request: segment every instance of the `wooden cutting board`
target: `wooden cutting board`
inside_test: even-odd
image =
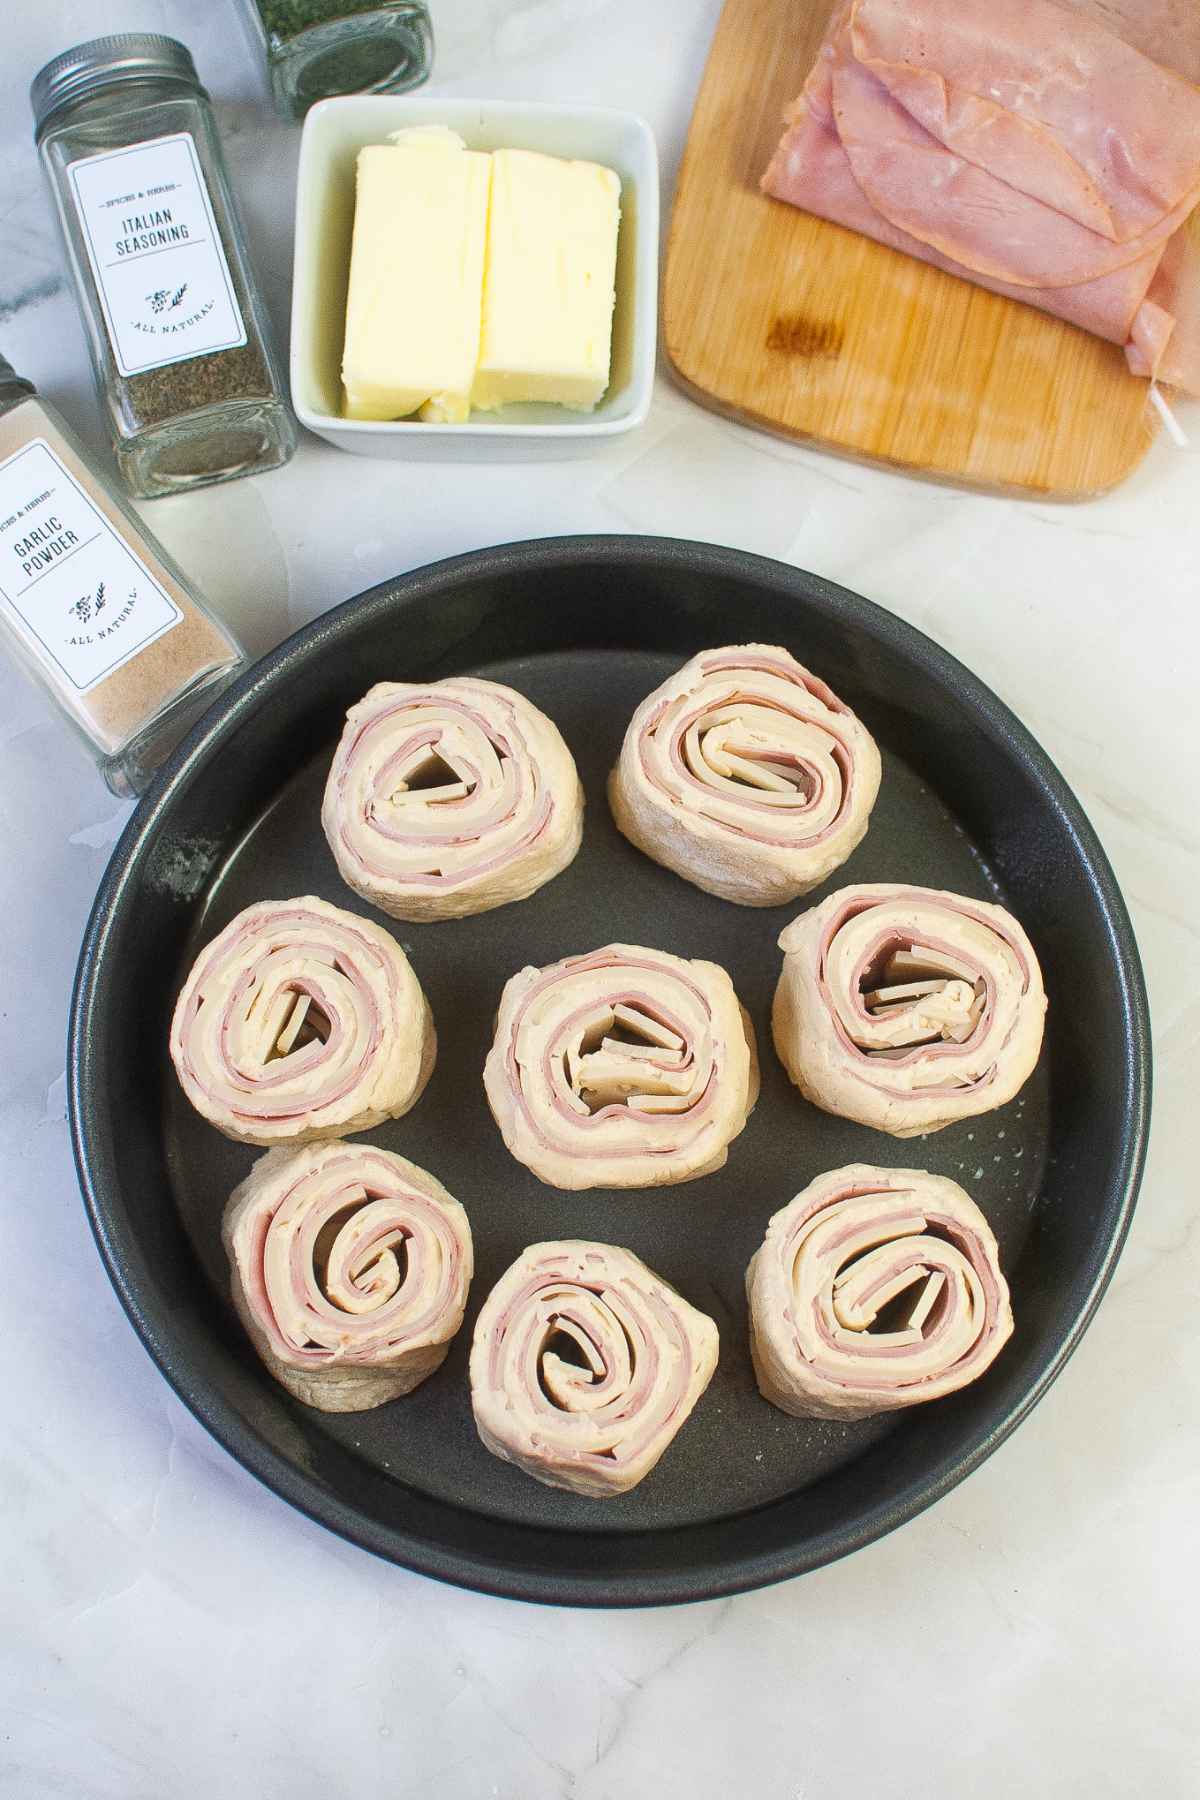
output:
[[[733,417],[855,457],[880,461],[912,473],[978,486],[1072,499],[1097,495],[1119,482],[1139,463],[1154,435],[1145,382],[1128,374],[1120,348],[762,195],[757,183],[782,132],[782,113],[804,84],[834,0],[726,0],[695,108],[672,213],[663,304],[664,346],[677,374],[697,399]]]

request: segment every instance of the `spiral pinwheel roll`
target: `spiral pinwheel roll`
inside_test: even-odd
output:
[[[267,1369],[303,1403],[331,1412],[363,1411],[410,1392],[439,1366],[461,1324],[473,1268],[472,1238],[465,1210],[434,1177],[397,1155],[367,1145],[331,1143],[271,1151],[258,1161],[227,1203],[222,1227],[236,1309]]]
[[[564,869],[574,858],[582,837],[583,794],[572,757],[553,722],[513,689],[481,679],[452,679],[425,685],[380,683],[350,710],[325,789],[321,821],[342,877],[351,888],[393,917],[417,922],[466,916],[525,898]]]
[[[957,1183],[925,1172],[852,1165],[820,1176],[770,1220],[764,1241],[747,1269],[751,1351],[759,1388],[765,1398],[788,1414],[849,1420],[933,1400],[965,1386],[987,1370],[1013,1330],[1008,1287],[1000,1270],[996,1240],[981,1211]],[[904,1320],[890,1328],[872,1330],[884,1308],[904,1294]]]
[[[254,904],[235,917],[197,959],[179,996],[171,1028],[170,1052],[184,1092],[198,1111],[227,1136],[251,1144],[299,1143],[362,1131],[407,1112],[420,1096],[436,1060],[436,1040],[430,1008],[403,950],[383,928],[310,896]]]
[[[772,1010],[774,1038],[780,1058],[804,1096],[826,1110],[903,1138],[1002,1106],[1018,1092],[1038,1062],[1046,1002],[1037,956],[1020,924],[1001,907],[933,889],[884,884],[845,887],[791,923],[778,939],[785,959]]]
[[[849,708],[822,682],[780,647],[751,644],[708,651],[696,656],[644,700],[631,721],[608,790],[617,827],[640,850],[709,893],[749,906],[770,906],[793,900],[823,880],[848,857],[865,833],[880,781],[880,757],[873,739]]]
[[[527,967],[509,979],[501,997],[496,1033],[483,1073],[487,1098],[510,1152],[545,1183],[565,1189],[645,1187],[680,1183],[723,1166],[729,1142],[741,1132],[757,1097],[758,1075],[752,1028],[726,973],[716,965],[635,946],[616,944],[542,968]]]
[[[546,1484],[598,1499],[630,1490],[651,1471],[686,1420],[711,1379],[718,1357],[718,1328],[628,1250],[600,1243],[571,1240],[533,1244],[508,1270],[485,1301],[474,1332],[470,1362],[472,1405],[480,1436],[489,1451]]]

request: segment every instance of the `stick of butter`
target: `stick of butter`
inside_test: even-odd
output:
[[[564,160],[524,150],[498,150],[493,153],[492,193],[488,227],[480,355],[470,403],[487,411],[515,402],[548,402],[590,412],[608,386],[621,183],[615,171],[594,163]]]
[[[392,420],[419,412],[422,419],[457,423],[467,419],[480,342],[481,296],[492,157],[467,150],[461,138],[443,127],[398,132],[393,143],[362,148],[357,160],[357,186],[342,373],[347,418]]]

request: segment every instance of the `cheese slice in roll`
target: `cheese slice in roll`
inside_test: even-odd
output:
[[[487,1449],[544,1483],[595,1499],[626,1492],[647,1476],[680,1430],[711,1379],[718,1359],[718,1328],[628,1250],[604,1244],[571,1240],[533,1244],[507,1271],[485,1301],[475,1327],[470,1362],[471,1399],[477,1427]]]
[[[1047,1002],[1036,955],[1021,925],[1002,907],[939,890],[891,884],[863,884],[842,889],[791,923],[779,937],[785,959],[773,1006],[774,1039],[780,1058],[803,1095],[825,1110],[901,1137],[915,1136],[999,1107],[1014,1097],[1037,1065]]]
[[[171,1027],[170,1051],[181,1085],[191,1104],[226,1136],[251,1144],[299,1143],[364,1131],[408,1111],[419,1097],[435,1065],[436,1037],[429,1005],[403,950],[382,927],[311,896],[254,904],[235,917],[198,957],[180,993]]]
[[[752,1026],[725,971],[712,963],[688,960],[644,947],[615,944],[541,968],[527,967],[509,979],[501,997],[496,1033],[483,1073],[487,1098],[509,1150],[544,1183],[566,1189],[649,1187],[683,1182],[716,1170],[726,1162],[728,1143],[741,1132],[758,1095],[758,1073]]]
[[[330,1143],[271,1151],[260,1159],[226,1204],[222,1234],[231,1269],[232,1295],[237,1312],[270,1373],[296,1398],[323,1411],[363,1411],[410,1392],[440,1365],[462,1320],[473,1269],[472,1238],[465,1210],[432,1175],[396,1155],[369,1145]]]
[[[853,1165],[820,1176],[773,1218],[747,1272],[751,1350],[760,1392],[773,1404],[793,1416],[854,1419],[921,1403],[961,1389],[987,1370],[1011,1334],[1013,1324],[1008,1288],[999,1266],[997,1242],[980,1209],[956,1182],[920,1171]],[[879,1327],[879,1315],[890,1304],[900,1319]]]
[[[393,917],[418,922],[466,916],[523,899],[561,872],[573,860],[582,839],[583,793],[571,754],[553,722],[522,695],[503,685],[477,678],[455,678],[427,684],[380,683],[350,710],[326,785],[321,822],[343,880],[355,891]]]
[[[644,853],[707,892],[749,906],[776,906],[805,894],[845,861],[866,831],[880,782],[880,754],[865,727],[829,687],[780,647],[750,644],[706,651],[694,657],[643,701],[631,721],[608,789],[613,816],[621,832]]]

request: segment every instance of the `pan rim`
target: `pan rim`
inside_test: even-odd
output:
[[[1146,1157],[1151,1087],[1149,1003],[1133,928],[1110,863],[1082,807],[1045,751],[1006,705],[962,663],[907,621],[830,580],[749,552],[681,539],[603,534],[525,540],[442,559],[378,584],[304,625],[246,672],[215,704],[168,760],[126,825],[102,879],[84,933],[71,1002],[68,1048],[68,1109],[73,1150],[86,1212],[105,1270],[136,1333],[175,1393],[223,1448],[278,1496],[350,1542],[410,1569],[496,1596],[579,1606],[657,1605],[724,1597],[815,1569],[869,1544],[934,1504],[983,1462],[1022,1423],[1057,1378],[1087,1330],[1115,1268],[1129,1228]],[[326,643],[383,612],[446,590],[465,579],[515,572],[534,576],[565,564],[688,569],[751,581],[845,623],[956,695],[970,717],[1003,741],[1068,832],[1093,894],[1121,999],[1123,1116],[1110,1190],[1114,1198],[1099,1221],[1091,1279],[1073,1316],[1055,1335],[1022,1395],[993,1418],[969,1427],[961,1446],[921,1479],[846,1518],[840,1525],[750,1554],[744,1548],[687,1556],[689,1529],[605,1534],[607,1544],[671,1537],[670,1555],[660,1567],[594,1565],[551,1568],[474,1553],[379,1519],[321,1487],[271,1445],[223,1396],[150,1305],[122,1234],[122,1194],[98,1164],[90,1138],[105,1089],[88,1026],[106,970],[113,928],[175,799],[202,775],[242,719]],[[486,1531],[513,1539],[561,1538],[586,1545],[587,1535],[487,1520]]]

